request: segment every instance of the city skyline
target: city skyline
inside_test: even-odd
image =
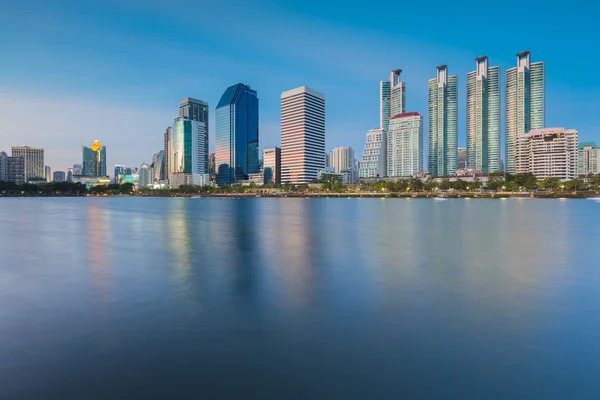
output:
[[[442,26],[423,17],[398,25],[381,27],[374,9],[386,8],[383,3],[360,11],[318,6],[311,2],[269,9],[261,0],[256,7],[233,3],[257,23],[258,29],[240,35],[241,24],[226,29],[213,21],[193,29],[185,22],[189,17],[172,12],[189,1],[166,5],[156,4],[140,15],[134,1],[127,0],[124,5],[111,0],[88,7],[71,7],[69,12],[61,12],[60,0],[52,6],[39,2],[37,18],[27,17],[26,7],[17,3],[2,6],[0,30],[12,39],[1,45],[11,61],[0,66],[0,148],[8,152],[12,145],[28,144],[46,149],[47,163],[54,170],[65,170],[76,161],[80,145],[97,136],[109,149],[107,164],[140,165],[163,145],[156,135],[174,118],[172,105],[188,94],[216,105],[224,88],[236,82],[247,82],[261,94],[261,147],[279,146],[279,94],[288,88],[303,85],[317,88],[328,97],[326,149],[344,145],[361,151],[366,131],[379,126],[377,82],[386,78],[391,70],[399,67],[409,90],[408,110],[427,115],[426,82],[435,66],[444,63],[459,77],[459,147],[465,147],[465,76],[473,67],[473,59],[485,53],[502,72],[514,66],[514,54],[525,49],[546,63],[547,126],[567,126],[579,129],[581,141],[596,140],[600,126],[593,112],[600,105],[596,95],[600,82],[584,78],[593,75],[593,60],[574,66],[560,49],[567,48],[582,53],[592,46],[597,27],[574,10],[556,10],[551,7],[542,7],[529,17],[529,25],[541,25],[549,20],[577,15],[577,26],[562,32],[516,32],[507,26],[508,8],[489,13],[485,9],[448,10],[447,20],[456,21],[439,35]],[[488,34],[480,38],[465,27],[478,17],[485,17]],[[213,15],[227,15],[227,6],[209,3],[206,11]],[[404,6],[413,15],[426,15],[428,7],[417,3]],[[27,124],[20,124],[30,106],[37,109],[39,118]],[[360,99],[362,106],[349,114],[345,101],[348,97]],[[188,61],[176,66],[163,61],[181,56]],[[210,144],[214,145],[214,112],[210,122]],[[86,49],[86,58],[79,57],[83,42]],[[111,21],[106,17],[116,13],[122,17]],[[336,47],[335,57],[327,48]],[[331,45],[323,47],[323,37]]]

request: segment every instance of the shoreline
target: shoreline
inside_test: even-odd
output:
[[[419,192],[415,193],[407,192],[366,193],[362,192],[342,193],[299,193],[295,192],[277,193],[214,193],[210,194],[200,193],[146,194],[148,193],[122,194],[4,194],[0,193],[0,198],[40,197],[44,198],[65,197],[128,197],[185,198],[382,198],[455,199],[463,198],[474,199],[495,199],[518,198],[553,199],[577,199],[600,198],[600,194],[593,192],[521,192],[517,193],[505,192],[489,193],[485,192],[435,193]]]

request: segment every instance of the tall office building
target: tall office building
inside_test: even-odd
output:
[[[186,119],[181,116],[175,119],[169,134],[167,157],[169,164],[168,169],[169,173],[168,180],[171,186],[176,187],[183,185],[204,185],[208,184],[208,156],[206,142],[207,138],[204,123],[200,121]]]
[[[73,176],[77,176],[82,175],[83,168],[81,164],[73,164],[72,171],[73,172],[72,174]]]
[[[535,175],[537,179],[543,179],[553,177],[563,179],[576,179],[578,172],[578,130],[561,128],[544,128],[540,129],[532,129],[526,134],[518,135],[517,141],[515,173],[531,173]]]
[[[45,175],[44,152],[44,148],[33,148],[27,145],[22,146],[12,147],[12,157],[22,157],[24,164],[24,183],[32,179],[44,179]]]
[[[359,178],[368,179],[384,178],[387,174],[387,131],[381,128],[369,130],[366,135],[366,140],[360,164],[359,173]]]
[[[19,156],[15,157],[8,156],[6,152],[0,152],[0,182],[9,182],[19,184],[24,184],[24,161],[23,157]]]
[[[389,80],[380,82],[380,129],[388,130],[390,118],[396,115],[401,114],[406,112],[406,90],[405,83],[401,81],[400,74],[401,76],[402,70],[397,68],[390,73]]]
[[[500,167],[500,67],[488,67],[488,57],[483,56],[476,58],[476,70],[467,74],[467,167],[472,168],[481,173],[491,173],[499,171]]]
[[[82,170],[81,175],[90,177],[107,176],[106,171],[106,147],[101,145],[97,140],[90,147],[82,146]]]
[[[586,177],[600,173],[600,160],[598,148],[595,142],[583,142],[578,145],[578,176],[582,177]]]
[[[264,183],[281,184],[281,149],[277,147],[272,148],[265,148],[263,152],[263,171]]]
[[[512,174],[516,173],[516,154],[518,145],[517,140],[520,135],[527,134],[530,130],[543,128],[545,124],[545,113],[544,62],[531,63],[529,51],[517,53],[517,66],[506,71],[505,134],[505,171]]]
[[[163,164],[164,170],[163,172],[165,183],[167,186],[170,184],[169,177],[171,173],[170,169],[169,156],[169,143],[171,139],[171,133],[172,127],[170,126],[166,128],[164,136],[164,157]]]
[[[307,87],[303,86],[281,93],[281,155],[282,183],[306,184],[317,178],[317,172],[325,167],[325,96],[321,93]]]
[[[65,182],[66,178],[65,172],[63,171],[55,171],[53,174],[53,182]]]
[[[164,183],[165,179],[164,174],[164,150],[154,153],[152,163],[152,167],[151,165],[152,171],[151,184],[159,184]]]
[[[397,115],[391,118],[387,138],[387,175],[390,177],[412,177],[423,170],[423,117],[417,112],[410,112]]]
[[[49,166],[45,166],[45,173],[44,177],[47,183],[48,182],[52,182],[52,174],[51,167]]]
[[[204,102],[204,101],[189,97],[186,97],[180,101],[179,116],[183,118],[195,121],[203,122],[205,131],[204,132],[205,137],[204,142],[206,147],[203,151],[207,154],[209,154],[208,144],[209,118],[208,103]]]
[[[234,184],[248,179],[249,175],[259,173],[259,102],[256,91],[249,86],[239,83],[226,89],[220,100],[216,109],[216,143],[215,147],[216,183],[220,186]]]
[[[458,135],[457,114],[458,76],[448,76],[447,65],[437,66],[437,77],[428,81],[428,145],[429,149],[428,160],[428,166],[429,174],[433,176],[450,176],[456,174],[457,164],[457,149]]]

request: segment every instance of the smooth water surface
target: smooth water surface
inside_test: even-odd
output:
[[[357,398],[599,399],[600,391],[600,202],[581,200],[277,199],[83,198],[0,198],[0,399],[101,399],[296,398],[300,399]]]

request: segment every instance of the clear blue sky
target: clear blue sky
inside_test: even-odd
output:
[[[531,50],[533,61],[546,61],[546,125],[579,129],[581,140],[600,140],[600,79],[595,78],[599,63],[600,7],[589,1],[524,0],[519,2],[443,1],[402,2],[374,0],[367,2],[331,1],[203,1],[173,0],[33,1],[0,0],[0,150],[10,151],[10,146],[24,144],[46,148],[47,164],[59,171],[80,160],[80,146],[97,139],[108,147],[108,163],[135,166],[150,161],[153,152],[161,149],[164,130],[177,114],[179,100],[187,95],[208,101],[213,123],[215,106],[226,87],[240,81],[257,89],[260,101],[260,148],[279,145],[279,93],[304,84],[326,94],[327,120],[327,148],[350,144],[361,155],[366,131],[378,125],[378,84],[392,69],[401,68],[407,85],[407,111],[418,111],[426,117],[426,81],[435,76],[436,64],[448,64],[450,73],[459,75],[459,146],[465,144],[465,73],[474,69],[474,57],[488,55],[491,65],[500,65],[503,71],[514,65],[516,51]],[[214,122],[209,137],[214,148]]]

